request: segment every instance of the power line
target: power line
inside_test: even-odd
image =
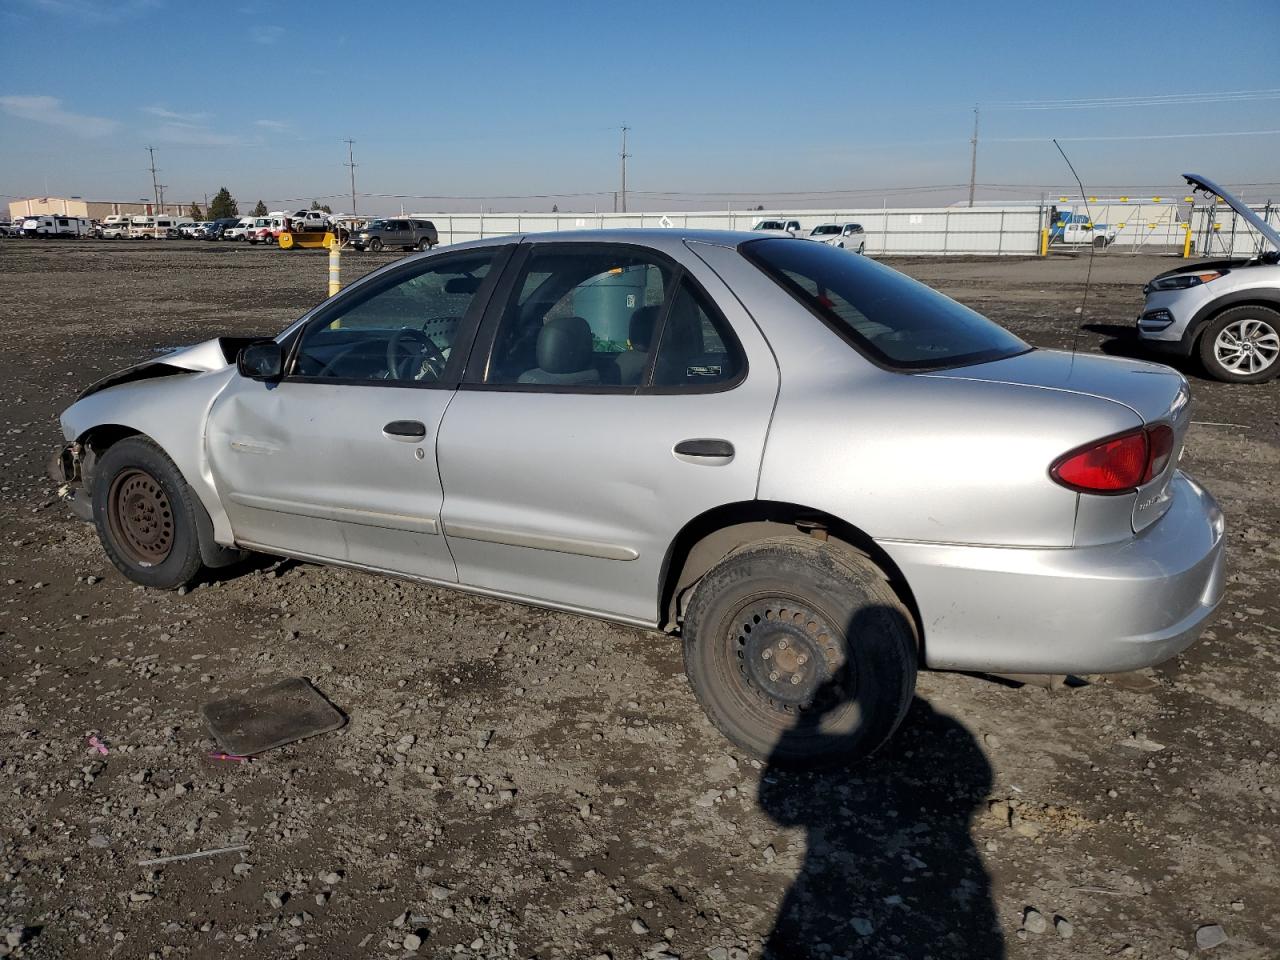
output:
[[[1082,98],[1052,99],[989,102],[984,105],[993,109],[1026,110],[1084,109],[1117,107],[1173,105],[1227,102],[1249,102],[1280,99],[1280,88],[1234,91]]]
[[[1280,129],[1204,132],[1157,134],[1085,136],[1056,138],[1059,142],[1131,141],[1231,137],[1280,135]],[[1018,143],[1035,142],[1046,143],[1055,138],[1048,137],[1021,137],[1019,138],[993,138],[988,142],[1009,143]]]

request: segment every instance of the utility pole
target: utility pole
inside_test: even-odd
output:
[[[968,205],[971,209],[974,205],[976,180],[976,166],[979,124],[979,108],[976,104],[973,109],[974,119],[973,135],[971,141],[971,171],[969,185]]]
[[[627,152],[627,134],[630,128],[625,125],[621,127],[621,138],[622,136],[620,157],[621,163],[621,179],[620,206],[621,212],[626,212],[627,208],[626,191],[626,160],[630,156]]]
[[[146,146],[150,156],[150,171],[153,182],[153,197],[158,209],[160,198],[160,193],[156,178],[157,170],[154,164],[154,146]]]
[[[164,215],[164,191],[168,185],[160,184],[156,184],[157,194],[157,200],[158,206],[157,215]]]
[[[348,143],[349,159],[345,165],[349,167],[350,173],[351,194],[352,208],[352,217],[357,214],[356,201],[355,170],[356,166],[353,155],[353,146],[355,141],[347,138],[344,142]]]

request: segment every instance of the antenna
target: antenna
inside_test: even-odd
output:
[[[1071,352],[1071,368],[1073,369],[1079,336],[1083,325],[1084,312],[1090,287],[1092,270],[1096,247],[1091,241],[1089,251],[1089,257],[1085,285],[1080,304],[1075,311],[1080,320],[1073,336]],[[1085,208],[1086,215],[1090,224],[1094,223],[1088,200],[1088,195],[1076,170],[1058,141],[1055,137],[1052,141],[1066,163],[1078,185]]]

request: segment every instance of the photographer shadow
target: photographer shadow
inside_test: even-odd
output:
[[[898,733],[881,751],[860,765],[800,773],[782,762],[790,737],[812,742],[833,701],[815,698],[828,707],[805,714],[776,744],[757,796],[761,807],[779,826],[806,828],[804,865],[784,897],[763,952],[771,960],[793,960],[884,957],[1003,959],[1005,950],[994,906],[990,878],[971,838],[970,823],[974,810],[985,803],[992,785],[992,770],[976,740],[962,725],[916,697]],[[828,682],[835,690],[855,689],[840,677]],[[856,641],[859,633],[856,621],[847,634]]]

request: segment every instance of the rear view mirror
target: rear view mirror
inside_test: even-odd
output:
[[[242,377],[263,381],[278,380],[282,375],[283,357],[280,345],[272,341],[268,341],[249,345],[241,349],[237,357],[237,369]]]
[[[445,282],[444,292],[450,294],[475,294],[480,285],[482,279],[468,275],[451,277]]]

